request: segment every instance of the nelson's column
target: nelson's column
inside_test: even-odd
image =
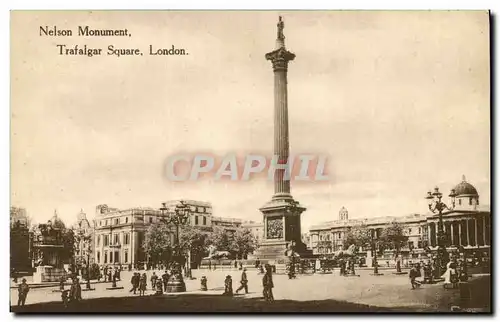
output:
[[[274,73],[274,154],[278,160],[278,164],[274,178],[274,188],[275,192],[271,200],[259,209],[263,213],[264,229],[264,240],[253,256],[264,260],[268,260],[270,264],[276,264],[281,270],[292,250],[297,254],[303,256],[311,253],[301,239],[301,213],[307,209],[294,200],[290,192],[290,179],[285,177],[285,169],[279,169],[280,165],[286,165],[289,153],[288,109],[287,94],[287,76],[288,62],[294,59],[295,55],[285,48],[284,24],[281,17],[279,17],[277,37],[275,50],[265,55],[266,59],[271,61]]]

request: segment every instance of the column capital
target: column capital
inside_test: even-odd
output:
[[[288,66],[288,62],[293,60],[297,56],[283,47],[282,47],[278,49],[266,54],[265,56],[266,60],[270,60],[272,62],[273,68],[274,71],[283,70],[287,70]]]

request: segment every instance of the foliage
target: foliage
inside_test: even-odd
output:
[[[97,279],[101,273],[100,274],[100,269],[98,264],[94,263],[92,264],[91,264],[89,269],[90,273],[90,280]],[[83,268],[84,274],[83,272],[83,277],[86,281],[88,279],[86,267]]]
[[[238,228],[234,231],[225,229],[221,227],[215,227],[209,237],[209,244],[214,246],[219,251],[228,251],[234,257],[239,258],[243,258],[254,251],[257,246],[257,242],[250,230],[246,229]]]
[[[187,256],[187,251],[191,251],[191,256],[192,260],[198,261],[202,259],[207,251],[210,241],[210,232],[200,229],[200,228],[187,225],[181,228],[179,238],[180,246],[183,251]]]
[[[343,242],[344,248],[348,248],[350,245],[354,245],[363,247],[371,243],[371,231],[366,225],[363,224],[351,227],[350,227],[344,235]]]
[[[238,258],[246,258],[248,254],[253,252],[257,246],[256,239],[253,235],[250,230],[246,229],[237,229],[235,233],[231,235],[233,236],[232,247],[234,252]]]
[[[169,263],[173,254],[173,246],[171,237],[174,232],[171,226],[164,223],[160,223],[158,224],[149,226],[149,227],[145,235],[144,241],[142,246],[145,252],[145,253],[149,255],[153,263],[163,262],[164,263]]]
[[[67,259],[71,259],[74,257],[74,253],[75,239],[74,232],[70,229],[68,229],[64,228],[61,232],[62,242],[63,246],[62,257]]]
[[[396,222],[392,222],[391,224],[383,229],[380,240],[381,245],[383,248],[394,249],[395,251],[395,256],[398,256],[401,249],[408,241],[408,236],[405,234],[406,226],[400,223]]]
[[[233,233],[221,227],[214,227],[212,232],[210,235],[210,245],[213,245],[219,251],[228,251],[232,253],[234,252],[234,246],[232,242],[233,240]]]

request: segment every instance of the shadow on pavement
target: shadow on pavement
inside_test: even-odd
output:
[[[82,301],[77,305],[64,308],[61,302],[54,302],[33,304],[22,307],[11,307],[11,311],[17,313],[71,313],[75,312],[100,313],[136,313],[181,312],[185,313],[202,312],[305,312],[393,312],[393,309],[377,307],[334,300],[308,301],[278,300],[270,304],[259,298],[229,297],[219,295],[182,294],[180,295],[133,297],[88,299]]]

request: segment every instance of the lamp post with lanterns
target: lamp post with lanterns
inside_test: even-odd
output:
[[[182,254],[179,238],[179,227],[186,225],[189,218],[190,213],[189,206],[182,201],[180,201],[180,204],[176,205],[174,212],[168,213],[168,217],[163,217],[162,221],[167,224],[171,224],[175,226],[176,230],[174,246],[174,267],[172,271],[172,275],[167,284],[167,292],[186,292],[186,287],[185,283],[183,279],[181,267],[184,257]],[[165,202],[160,209],[163,215],[165,211],[168,211],[168,209]]]
[[[378,233],[377,229],[372,229],[370,230],[371,234],[371,246],[373,258],[373,264],[374,270],[372,274],[369,274],[375,276],[384,275],[380,273],[379,274],[378,267],[377,248]]]
[[[428,201],[428,206],[430,211],[439,215],[438,220],[437,243],[438,248],[437,251],[437,266],[439,270],[439,275],[441,275],[449,260],[449,255],[446,249],[446,236],[444,232],[443,216],[442,214],[444,210],[452,210],[455,206],[455,201],[456,193],[454,189],[452,189],[449,195],[452,205],[450,207],[443,202],[442,199],[443,194],[440,192],[438,187],[434,187],[434,192],[428,191],[426,198]]]

